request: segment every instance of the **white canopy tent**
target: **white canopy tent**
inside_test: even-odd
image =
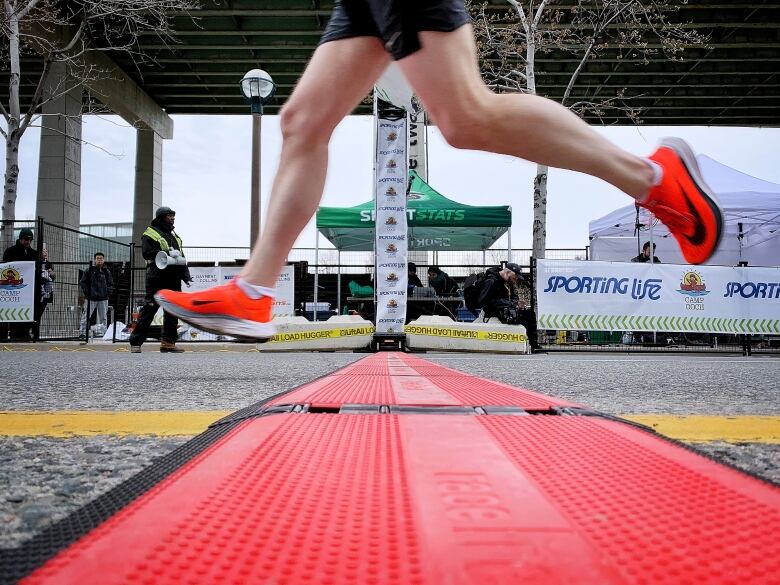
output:
[[[699,155],[697,159],[704,178],[717,196],[725,216],[724,234],[717,251],[707,263],[711,265],[736,265],[743,260],[751,266],[780,266],[780,185],[756,178],[724,165],[705,155]],[[640,229],[638,235],[636,230],[637,216],[635,205],[627,205],[589,223],[589,231],[592,260],[618,261],[628,261],[639,253],[638,246],[651,239],[657,245],[656,254],[661,262],[668,263],[685,264],[676,242],[664,225],[653,218],[652,231],[650,226],[651,216],[645,209],[640,209],[639,218]]]

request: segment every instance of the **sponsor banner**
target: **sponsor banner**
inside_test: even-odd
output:
[[[301,342],[316,340],[341,338],[342,337],[352,337],[362,335],[372,335],[376,329],[372,326],[366,326],[364,327],[352,327],[336,329],[327,329],[311,331],[298,331],[278,333],[270,338],[269,343],[278,343]]]
[[[220,284],[225,284],[239,275],[242,269],[241,267],[220,267]]]
[[[407,225],[406,184],[408,179],[407,116],[394,120],[387,120],[376,114],[377,131],[376,135],[375,184],[374,194],[375,207],[365,221],[375,220],[376,230],[375,250],[376,264],[376,331],[380,333],[402,333],[406,311],[407,263]]]
[[[409,169],[415,171],[426,183],[428,179],[427,166],[427,144],[426,115],[424,111],[408,114],[409,150]]]
[[[283,267],[276,284],[276,295],[273,305],[273,316],[292,316],[295,314],[294,305],[294,266],[290,265]]]
[[[189,271],[192,278],[192,282],[190,288],[184,290],[191,291],[196,291],[208,289],[221,283],[221,278],[220,267],[190,267]]]
[[[540,328],[551,329],[630,331],[707,332],[714,333],[780,334],[780,268],[701,266],[681,265],[539,260],[537,264],[537,315]]]
[[[191,287],[185,291],[205,290],[218,284],[223,284],[235,278],[241,272],[241,267],[191,267],[189,270],[193,280]],[[294,315],[294,266],[284,266],[276,284],[276,295],[273,305],[273,316]]]
[[[528,339],[526,334],[518,333],[495,332],[487,331],[458,329],[445,327],[406,325],[403,330],[408,334],[467,339],[482,340],[513,343],[526,342]]]
[[[34,321],[35,283],[35,262],[11,262],[9,263],[0,263],[0,322],[29,322]]]

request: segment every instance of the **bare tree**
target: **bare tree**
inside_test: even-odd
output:
[[[165,43],[173,40],[173,13],[186,13],[198,7],[197,0],[72,0],[65,2],[54,0],[1,0],[0,29],[5,43],[0,48],[0,67],[10,73],[7,107],[0,101],[0,112],[5,123],[0,129],[6,148],[6,166],[2,207],[3,243],[8,246],[13,230],[9,228],[15,217],[18,181],[20,172],[18,154],[21,139],[27,129],[34,124],[43,105],[74,89],[111,76],[111,71],[96,64],[89,55],[102,51],[122,52],[131,56],[137,64],[150,58],[139,50],[138,37],[141,32],[154,31]],[[23,113],[20,96],[23,56],[41,62],[41,70],[33,96],[25,103]],[[55,64],[61,64],[67,74],[56,78],[50,74]],[[101,96],[97,95],[86,102],[88,108],[94,108]]]
[[[672,21],[682,0],[507,0],[506,9],[497,10],[486,3],[471,2],[469,7],[473,18],[483,76],[487,84],[497,91],[521,92],[537,94],[537,75],[540,71],[536,59],[538,53],[574,54],[576,63],[559,103],[581,116],[589,115],[602,118],[608,113],[624,116],[633,123],[641,122],[642,108],[632,106],[625,87],[611,95],[605,94],[603,86],[587,89],[575,98],[574,90],[588,64],[606,53],[617,54],[618,59],[630,58],[633,63],[645,64],[661,59],[681,61],[685,47],[705,44],[706,40],[698,32]],[[548,166],[538,164],[534,181],[533,255],[537,258],[545,258]]]

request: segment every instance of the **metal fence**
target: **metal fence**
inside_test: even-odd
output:
[[[90,300],[85,296],[80,283],[82,277],[93,262],[95,253],[103,253],[105,260],[105,266],[111,273],[114,285],[109,298],[108,325],[113,322],[116,315],[124,313],[132,288],[131,273],[132,246],[60,226],[39,219],[35,221],[15,221],[10,228],[14,234],[10,237],[15,242],[21,229],[27,227],[34,231],[33,247],[37,252],[39,263],[35,284],[36,292],[35,322],[28,324],[12,324],[0,329],[0,339],[9,334],[15,341],[42,340],[78,340],[100,332],[90,326],[92,321],[84,328],[80,327],[83,312],[91,312]],[[41,274],[44,270],[53,277],[53,294],[47,302],[42,301],[42,283]],[[4,234],[6,243],[9,238]]]
[[[91,308],[78,282],[91,263],[96,252],[104,253],[106,266],[111,272],[114,284],[109,301],[108,321],[132,322],[143,302],[146,265],[133,245],[51,224],[40,219],[36,221],[18,221],[2,229],[13,231],[11,241],[15,241],[21,228],[28,227],[35,231],[34,244],[42,260],[45,251],[55,275],[53,302],[37,307],[35,326],[30,325],[28,335],[39,340],[71,340],[98,333],[88,326],[86,330],[80,327],[81,315]],[[328,303],[331,309],[318,315],[323,320],[335,313],[355,311],[369,319],[373,318],[372,300],[355,298],[350,291],[350,283],[360,286],[373,286],[374,262],[373,252],[340,252],[334,249],[293,248],[287,260],[295,265],[295,303],[298,314],[312,318],[305,305],[313,302]],[[538,330],[538,339],[543,349],[550,351],[631,351],[740,352],[745,353],[780,352],[780,337],[665,332],[583,331]],[[416,263],[418,275],[424,286],[428,284],[427,267],[437,265],[462,285],[467,276],[510,260],[524,267],[532,288],[531,249],[513,249],[510,256],[506,248],[474,252],[410,252],[409,260]],[[249,247],[184,247],[190,265],[211,266],[215,265],[230,266],[241,265],[249,258]],[[548,259],[588,260],[588,248],[546,250]],[[450,302],[440,313],[471,321],[471,315],[464,316],[462,303]],[[529,302],[533,303],[533,295],[528,290]],[[0,325],[0,341],[5,330]]]

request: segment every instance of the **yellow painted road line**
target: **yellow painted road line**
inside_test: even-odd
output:
[[[32,436],[63,437],[106,435],[133,435],[190,436],[200,433],[217,420],[227,415],[232,411],[125,411],[121,412],[101,411],[0,411],[0,436]],[[731,416],[628,414],[620,417],[646,425],[669,437],[687,442],[703,442],[722,441],[734,443],[745,442],[780,444],[780,416]]]
[[[678,415],[622,415],[621,418],[628,419],[650,427],[662,434],[672,438],[686,442],[705,442],[722,441],[732,443],[745,443],[749,442],[775,444],[780,444],[780,416],[725,416],[703,415]]]
[[[106,435],[137,435],[182,436],[196,435],[205,430],[210,424],[233,411],[125,411],[121,412],[99,411],[78,411],[28,412],[16,411],[14,412],[0,412],[0,436],[32,436],[63,437]]]

